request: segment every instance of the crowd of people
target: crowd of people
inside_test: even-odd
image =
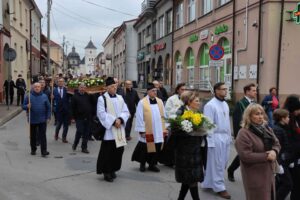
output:
[[[299,97],[295,95],[288,96],[285,102],[280,106],[277,91],[274,87],[270,89],[270,94],[265,97],[261,105],[256,102],[257,86],[252,83],[244,86],[244,96],[234,105],[232,120],[233,132],[231,128],[231,120],[229,107],[225,99],[227,95],[227,86],[222,82],[214,84],[214,97],[204,105],[203,112],[216,126],[211,134],[203,135],[174,134],[169,127],[168,119],[175,118],[188,110],[195,112],[200,110],[201,105],[199,93],[194,90],[188,90],[183,82],[178,84],[173,95],[169,97],[162,83],[156,80],[148,84],[145,96],[140,98],[131,81],[127,80],[121,84],[116,78],[107,77],[105,81],[106,90],[102,90],[89,95],[83,82],[71,95],[65,85],[65,78],[61,76],[57,77],[53,90],[46,78],[39,78],[32,86],[29,94],[24,98],[26,87],[25,81],[20,75],[15,85],[11,78],[4,83],[7,93],[11,95],[14,88],[18,89],[18,104],[23,102],[23,109],[27,111],[31,130],[30,139],[31,155],[36,155],[37,146],[40,145],[41,155],[46,158],[49,154],[46,137],[47,123],[53,113],[55,117],[55,141],[60,138],[60,130],[63,125],[61,141],[68,144],[68,128],[72,118],[76,123],[76,132],[72,147],[75,152],[81,139],[81,153],[89,153],[88,141],[93,139],[91,128],[92,122],[96,117],[105,129],[97,161],[97,174],[103,174],[105,182],[113,182],[122,166],[122,158],[125,146],[132,138],[131,134],[132,130],[138,133],[138,141],[132,155],[131,160],[139,163],[140,172],[150,171],[155,172],[160,172],[159,163],[175,168],[175,180],[182,184],[178,196],[178,200],[183,200],[189,190],[193,200],[200,199],[198,191],[198,181],[202,188],[211,189],[218,196],[225,199],[231,199],[230,192],[226,189],[225,178],[227,168],[227,177],[229,181],[235,182],[234,172],[240,167],[247,200],[285,200],[290,193],[290,200],[300,199],[300,104]],[[228,168],[227,165],[230,158],[230,145],[232,141],[232,135],[235,140],[237,154]],[[135,127],[131,126],[135,117]],[[6,100],[8,104],[8,94]]]

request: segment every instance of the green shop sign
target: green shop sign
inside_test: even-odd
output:
[[[224,24],[223,25],[217,26],[215,29],[215,35],[219,35],[221,33],[227,32],[228,30],[228,25]]]
[[[197,34],[194,34],[189,37],[189,42],[192,43],[199,40],[197,39],[199,38]]]
[[[296,23],[296,24],[300,24],[300,1],[297,5],[296,9],[293,11],[293,17]]]
[[[289,18],[285,21],[293,21],[297,24],[300,25],[300,2],[299,2],[294,10],[289,10],[285,12],[289,13]]]

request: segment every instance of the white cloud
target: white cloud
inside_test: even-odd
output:
[[[70,52],[73,45],[74,44],[78,53],[79,53],[82,59],[84,52],[84,48],[90,39],[91,38],[99,53],[102,49],[102,44],[114,26],[115,27],[121,25],[123,21],[129,20],[135,18],[135,17],[115,12],[93,5],[93,3],[116,10],[119,10],[125,13],[128,13],[137,17],[140,13],[142,0],[52,0],[53,4],[51,9],[52,15],[50,19],[51,21],[51,32],[50,39],[62,45],[63,37],[64,34],[69,44],[67,51]],[[46,16],[47,10],[47,0],[35,0],[40,10],[44,17],[42,20],[42,29],[44,34],[47,35],[47,20]]]

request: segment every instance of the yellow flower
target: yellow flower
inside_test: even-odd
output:
[[[182,117],[182,119],[186,119],[187,120],[192,118],[193,112],[189,110],[185,111],[184,110],[184,114],[180,117]]]
[[[200,125],[201,121],[202,123],[202,115],[200,113],[196,113],[195,115],[194,113],[191,120],[193,124],[197,126]]]

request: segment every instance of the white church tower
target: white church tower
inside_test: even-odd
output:
[[[86,74],[94,74],[95,72],[95,66],[94,61],[97,55],[97,49],[91,40],[90,40],[88,44],[85,48],[85,70]]]

